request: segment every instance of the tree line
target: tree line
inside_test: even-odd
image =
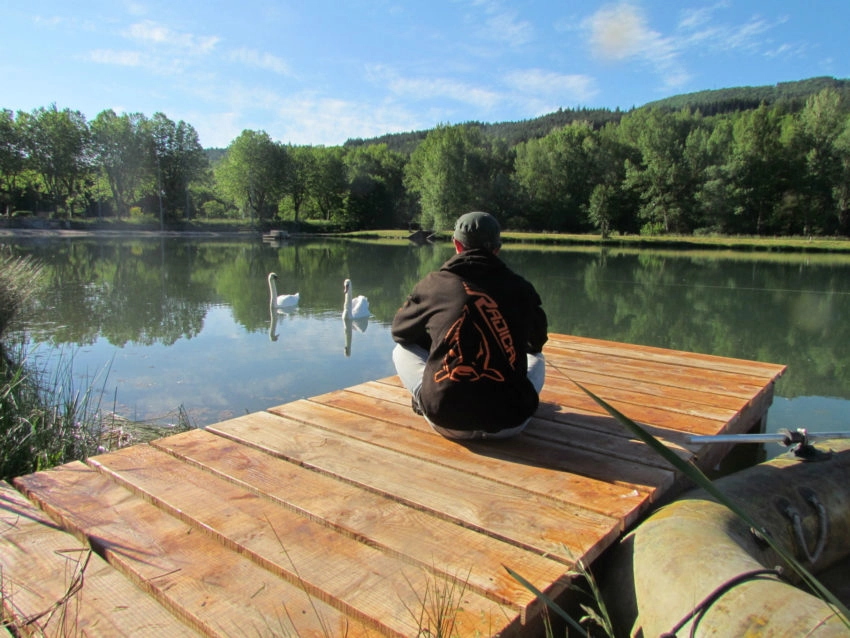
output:
[[[274,141],[265,131],[245,130],[224,149],[203,149],[192,125],[157,112],[153,117],[105,110],[89,123],[78,111],[51,106],[26,113],[0,110],[0,201],[6,214],[47,213],[58,218],[147,216],[168,223],[198,218],[247,220],[258,226],[318,220],[342,229],[405,228],[414,223],[437,230],[448,228],[459,213],[475,209],[489,210],[509,229],[561,232],[790,235],[847,235],[850,231],[850,106],[847,86],[829,84],[804,99],[768,101],[743,109],[740,94],[726,96],[727,108],[701,108],[658,103],[624,112],[600,110],[562,111],[523,123],[438,125],[432,130],[370,140],[352,140],[341,146],[297,146]]]

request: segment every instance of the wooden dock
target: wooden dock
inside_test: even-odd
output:
[[[504,569],[509,567],[555,599],[567,589],[576,560],[589,565],[657,502],[682,488],[682,481],[662,459],[636,439],[572,382],[578,382],[706,470],[716,465],[728,450],[714,444],[700,448],[687,443],[689,434],[743,433],[761,427],[784,366],[552,334],[545,348],[547,377],[538,412],[525,433],[516,439],[459,444],[435,435],[410,408],[410,399],[396,377],[372,381],[173,436],[21,477],[0,489],[0,582],[5,609],[51,635],[61,635],[63,624],[75,630],[64,635],[109,636],[519,636],[539,635],[542,604]]]

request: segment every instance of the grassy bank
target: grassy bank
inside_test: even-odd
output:
[[[635,249],[702,250],[720,250],[750,252],[792,252],[850,254],[850,237],[755,236],[685,235],[613,235],[604,239],[598,234],[574,234],[551,232],[518,232],[507,230],[502,233],[503,243],[544,246],[573,246],[596,247],[605,246]],[[227,219],[195,220],[167,224],[163,229],[158,222],[149,216],[136,219],[95,219],[75,220],[67,224],[52,220],[38,224],[26,220],[17,226],[0,225],[0,234],[4,231],[13,233],[17,230],[60,232],[64,230],[80,232],[149,232],[231,234],[258,234],[265,230],[247,221]],[[353,239],[407,242],[411,232],[406,229],[343,231],[338,223],[310,220],[296,225],[290,221],[264,225],[303,235],[328,235]],[[451,237],[450,229],[434,233],[435,241],[449,241]]]
[[[850,254],[850,239],[841,237],[766,237],[744,236],[694,236],[676,235],[654,236],[628,235],[614,236],[604,239],[599,234],[571,234],[518,232],[506,231],[501,234],[505,244],[517,244],[547,246],[585,246],[682,250],[729,250],[753,252],[801,252]],[[378,230],[342,233],[338,236],[361,239],[406,240],[410,233],[404,230]],[[437,241],[448,241],[451,237],[451,231],[439,231],[434,235]]]

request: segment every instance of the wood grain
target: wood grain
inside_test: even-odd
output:
[[[681,457],[705,469],[717,464],[729,447],[690,444],[689,434],[737,433],[762,426],[784,366],[553,334],[546,346],[547,378],[538,410],[523,435],[512,439],[458,443],[441,438],[410,407],[410,397],[395,376],[369,381],[187,432],[15,479],[15,488],[0,485],[0,556],[4,587],[14,586],[14,611],[20,618],[35,615],[67,593],[72,556],[89,556],[85,581],[69,621],[85,635],[411,636],[426,633],[466,637],[527,635],[540,621],[543,604],[506,572],[509,566],[551,597],[567,596],[577,561],[589,566],[657,503],[683,487],[682,477],[587,394],[593,393],[645,428]]]

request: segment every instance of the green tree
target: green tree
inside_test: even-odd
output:
[[[191,217],[190,185],[193,181],[202,177],[209,164],[196,132],[192,126],[182,121],[175,123],[162,113],[157,112],[147,123],[152,142],[152,167],[157,191],[159,195],[160,213],[172,219],[178,219],[178,211],[182,210],[185,218]]]
[[[461,213],[477,208],[485,207],[487,203],[482,194],[488,192],[488,181],[491,177],[489,160],[490,148],[483,138],[479,127],[472,125],[447,126],[441,125],[431,131],[412,154],[405,173],[405,185],[412,194],[418,198],[421,209],[421,222],[423,226],[439,230],[449,227]]]
[[[521,144],[517,148],[515,164],[515,178],[528,203],[534,225],[547,229],[574,232],[584,229],[590,196],[594,186],[593,165],[596,144],[594,132],[588,122],[575,122],[570,125],[555,131],[544,137]]]
[[[762,234],[767,230],[782,197],[785,186],[783,180],[787,174],[784,150],[781,141],[781,119],[779,113],[763,103],[759,108],[737,115],[733,125],[732,152],[725,169],[729,182],[734,225],[726,227],[728,232]]]
[[[302,208],[308,197],[311,177],[314,169],[314,154],[310,146],[286,146],[287,162],[287,169],[282,186],[282,195],[284,202],[290,204],[293,214],[293,219],[297,226],[302,212]]]
[[[344,159],[347,171],[347,178],[350,185],[345,218],[356,228],[390,228],[398,226],[402,221],[404,194],[403,182],[405,159],[403,155],[389,150],[386,144],[371,145],[354,147],[347,152]]]
[[[626,185],[638,192],[641,202],[638,214],[644,224],[643,232],[684,233],[693,229],[688,213],[694,208],[695,182],[691,167],[685,157],[685,149],[688,136],[701,118],[700,114],[693,115],[687,109],[674,113],[655,108],[635,111],[622,119],[620,125],[623,139],[640,151],[640,161],[626,160]]]
[[[0,200],[3,204],[5,215],[10,216],[20,192],[18,185],[18,180],[25,167],[25,155],[24,140],[17,121],[11,110],[3,109],[0,113]]]
[[[600,232],[602,239],[607,239],[610,234],[612,222],[612,218],[616,209],[614,204],[617,192],[616,187],[605,184],[598,184],[594,188],[591,194],[588,209],[588,216],[590,220]]]
[[[113,110],[104,110],[91,122],[91,130],[95,160],[107,178],[115,205],[116,217],[121,217],[128,214],[130,205],[134,201],[147,169],[145,150],[149,145],[147,141],[146,118],[140,113],[116,115]]]
[[[838,213],[839,207],[833,197],[834,187],[840,182],[842,163],[836,142],[845,129],[848,118],[848,105],[843,103],[842,94],[831,88],[827,88],[807,99],[805,108],[800,112],[799,119],[800,125],[798,130],[800,137],[796,142],[804,148],[806,175],[803,193],[803,206],[810,212],[812,225],[807,228],[808,232],[820,232],[833,233],[839,225]]]
[[[335,217],[342,217],[348,188],[345,163],[343,158],[344,150],[340,147],[328,147],[318,146],[312,148],[313,158],[312,170],[309,175],[308,183],[309,193],[324,220],[328,221]]]
[[[706,130],[704,135],[699,136],[698,143],[703,146],[698,155],[704,158],[694,196],[697,211],[698,225],[696,229],[706,232],[722,233],[729,228],[733,205],[726,165],[729,160],[733,143],[733,122],[731,116],[719,115],[710,118],[711,123],[710,130]],[[697,138],[692,138],[692,143],[697,144]]]
[[[220,191],[242,211],[243,216],[249,215],[253,223],[255,218],[260,223],[266,222],[276,214],[278,201],[282,195],[287,173],[288,153],[282,145],[273,141],[265,131],[252,131],[246,129],[228,145],[226,154],[216,167],[215,174]]]
[[[40,175],[56,214],[61,206],[69,216],[73,213],[74,203],[78,196],[82,195],[84,179],[92,167],[89,129],[84,116],[80,112],[67,109],[61,111],[53,104],[48,108],[41,107],[28,115],[22,114],[25,144],[29,165]]]
[[[839,232],[846,235],[850,232],[850,116],[845,121],[844,130],[835,138],[834,149],[838,162],[838,178],[833,187],[833,195],[836,206]]]

